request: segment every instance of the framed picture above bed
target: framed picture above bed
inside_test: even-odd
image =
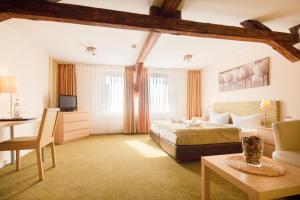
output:
[[[233,68],[229,70],[219,73],[219,91],[222,92],[235,90],[266,86],[270,84],[269,77],[270,68],[269,66],[270,62],[270,58],[268,57],[237,67]]]

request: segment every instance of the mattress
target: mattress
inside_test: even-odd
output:
[[[173,123],[170,121],[155,121],[151,123],[151,130],[156,133],[160,135],[160,137],[166,140],[175,145],[191,145],[210,144],[225,143],[240,142],[239,135],[240,129],[229,125],[225,125],[213,124],[205,122],[204,121],[200,127],[186,127],[186,125],[182,123]]]

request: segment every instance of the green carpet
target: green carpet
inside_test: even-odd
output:
[[[57,160],[57,167],[51,168],[51,162],[50,149],[46,149],[45,176],[45,181],[38,182],[38,176],[35,153],[31,153],[22,158],[22,169],[19,171],[15,171],[15,166],[11,165],[0,169],[0,199],[20,199],[24,200],[31,199],[90,199],[113,200],[141,200],[145,199],[154,200],[164,199],[169,200],[186,200],[201,199],[201,175],[200,162],[189,163],[185,164],[179,164],[171,158],[163,153],[152,141],[148,135],[135,135],[131,136],[119,135],[103,135],[101,136],[93,136],[80,140],[61,145],[56,146]],[[236,199],[238,200],[247,199],[247,195],[217,175],[213,175],[211,179],[211,194],[212,199]]]

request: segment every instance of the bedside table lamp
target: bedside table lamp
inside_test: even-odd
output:
[[[10,115],[12,119],[13,117],[13,108],[12,97],[13,93],[16,93],[16,78],[13,76],[0,76],[0,93],[6,93],[10,94]]]
[[[266,119],[267,109],[270,109],[271,107],[271,101],[269,100],[262,100],[260,106],[260,108],[264,110],[264,128],[266,128]]]

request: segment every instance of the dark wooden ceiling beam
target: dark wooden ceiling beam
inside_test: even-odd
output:
[[[139,90],[141,75],[144,65],[144,63],[154,46],[158,40],[161,34],[162,33],[150,31],[145,41],[141,51],[137,59],[135,67],[135,80],[134,89],[136,94],[138,94]],[[164,0],[164,1],[161,8],[153,6],[150,7],[149,11],[149,15],[153,17],[170,18],[182,19],[181,18],[181,11],[178,11],[177,9],[179,5],[182,0]]]
[[[296,62],[300,60],[300,51],[291,44],[286,42],[278,41],[270,41],[268,44],[275,50],[281,54],[285,57],[292,62]]]
[[[147,57],[150,53],[155,44],[159,38],[161,34],[160,33],[150,32],[147,37],[140,53],[137,59],[135,67],[136,76],[135,83],[135,91],[138,92],[140,83],[140,79],[143,66],[145,61]]]
[[[152,16],[162,17],[163,19],[163,16],[161,12],[161,8],[156,6],[151,6],[149,11],[149,15]],[[175,15],[174,13],[173,17],[170,18],[174,19],[182,19],[181,11],[180,10],[176,10]]]
[[[44,1],[56,3],[62,0],[44,0]]]
[[[135,66],[135,76],[134,89],[136,94],[140,93],[139,92],[139,90],[141,75],[144,65],[144,63],[147,57],[150,53],[155,44],[159,38],[161,34],[159,33],[153,32],[149,32],[138,57]],[[152,16],[160,16],[161,11],[159,7],[156,7],[152,6],[149,11],[149,15]]]
[[[134,92],[137,96],[139,93],[139,89],[141,77],[142,72],[144,65],[144,63],[137,63],[135,66],[135,73],[134,88]]]
[[[256,20],[246,20],[240,23],[243,27],[248,29],[251,30],[255,30],[255,29],[259,30],[272,31],[271,29],[260,22]]]
[[[150,32],[147,37],[140,53],[136,62],[137,63],[144,63],[147,57],[150,53],[155,44],[159,38],[161,34],[159,33],[154,32]]]
[[[145,31],[150,31],[170,34],[221,39],[244,41],[261,42],[266,43],[271,40],[277,40],[289,42],[294,44],[299,42],[299,38],[296,34],[262,30],[252,30],[239,27],[221,25],[197,22],[168,18],[159,17],[140,14],[116,11],[98,8],[94,8],[76,5],[57,3],[43,2],[31,0],[1,0],[0,6],[0,10],[2,10],[12,18],[20,18],[36,20],[40,20],[62,22],[98,26],[126,29]]]
[[[179,6],[182,1],[183,0],[164,0],[164,1],[161,7],[161,16],[167,18],[174,18],[175,14],[176,16],[177,10]]]
[[[295,34],[299,34],[300,24],[298,25],[297,25],[289,29],[291,33]]]
[[[0,22],[10,19],[10,16],[6,13],[0,10]]]
[[[299,50],[292,45],[295,44],[290,42],[278,40],[270,40],[266,42],[269,45],[275,50],[281,54],[285,57],[292,62],[295,62],[300,60],[300,50]],[[260,22],[256,20],[247,20],[240,23],[240,24],[247,29],[252,30],[263,30],[271,32],[273,31],[271,29]],[[290,31],[295,33],[296,35],[295,30],[298,28],[294,28]],[[298,30],[297,33],[298,35]]]

